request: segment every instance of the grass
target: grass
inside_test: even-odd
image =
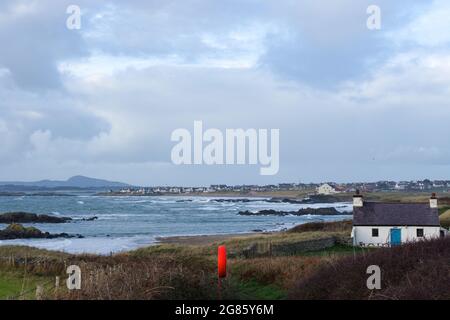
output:
[[[300,233],[317,231],[326,232],[342,232],[349,233],[352,228],[352,220],[344,220],[346,221],[326,222],[314,222],[298,225],[287,231],[290,233]]]
[[[344,228],[323,228],[320,232],[310,228],[302,231],[252,235],[235,238],[207,245],[193,246],[184,246],[173,244],[158,245],[110,256],[82,255],[73,255],[20,246],[0,247],[0,270],[10,272],[26,269],[28,274],[38,278],[60,275],[63,280],[65,266],[75,264],[80,266],[83,275],[83,289],[79,292],[73,293],[65,292],[59,298],[70,299],[217,299],[216,257],[218,244],[226,244],[229,255],[229,282],[224,280],[222,298],[276,299],[285,297],[294,274],[309,272],[323,259],[332,254],[318,253],[322,257],[306,256],[263,257],[255,259],[243,259],[238,253],[254,243],[270,241],[275,244],[291,243],[349,233],[348,229],[344,232]],[[12,287],[11,291],[16,291],[21,278],[20,274],[12,273],[8,280]],[[14,266],[9,260],[14,257]]]
[[[387,249],[358,249],[341,243],[326,249],[307,252],[298,252],[294,255],[253,257],[245,258],[239,253],[251,244],[269,241],[274,244],[287,244],[330,237],[348,237],[351,229],[351,223],[347,221],[324,223],[311,223],[296,227],[286,232],[245,236],[202,245],[191,245],[163,244],[109,256],[85,255],[74,255],[20,246],[0,247],[0,297],[19,293],[22,289],[25,269],[27,275],[24,288],[32,290],[28,298],[34,298],[35,285],[61,275],[61,282],[66,276],[64,270],[67,265],[74,264],[80,266],[82,273],[82,290],[74,292],[62,291],[58,299],[218,299],[216,259],[218,244],[226,244],[228,253],[228,277],[223,281],[221,295],[222,299],[278,299],[302,297],[323,298],[317,292],[326,292],[320,285],[340,286],[340,280],[350,293],[354,288],[345,286],[355,278],[355,267],[351,265],[355,260],[362,265],[378,262],[377,253]],[[426,253],[415,255],[431,271],[435,270],[434,263],[439,266],[442,261],[433,260],[433,256]],[[408,256],[391,254],[389,263],[394,266],[404,266],[404,261],[412,263]],[[330,266],[335,270],[344,270],[344,279],[340,275],[336,280],[329,270]],[[314,289],[314,284],[318,283],[320,291],[297,291],[305,286],[302,281],[306,281],[307,287]],[[426,278],[432,283],[439,278],[446,280],[445,275],[439,274],[434,278]],[[55,299],[53,292],[49,290],[46,298]],[[394,287],[407,286],[403,283],[392,282]],[[355,297],[367,298],[362,295],[356,290]],[[405,275],[399,272],[396,277],[404,279]],[[442,254],[447,254],[447,246]]]
[[[58,258],[62,259],[70,257],[70,255],[62,252],[45,250],[26,246],[0,246],[0,258],[10,257],[13,256],[17,258],[22,258],[29,257],[38,256],[42,258]]]
[[[450,209],[448,209],[439,216],[440,220],[441,226],[446,228],[450,228]]]
[[[446,205],[441,205],[443,206],[440,206],[438,210],[439,210],[439,215],[441,215],[445,213],[449,210],[450,210],[450,206]]]
[[[258,282],[254,280],[251,280],[246,282],[237,282],[236,286],[237,286],[239,294],[239,299],[268,300],[276,300],[285,299],[287,296],[286,291],[281,289],[275,285],[269,284],[265,285]]]
[[[233,238],[227,241],[216,243],[216,245],[222,244],[227,246],[228,250],[232,253],[240,252],[250,246],[251,244],[259,242],[267,242],[269,241],[273,244],[286,244],[299,242],[304,241],[312,240],[321,239],[329,237],[341,237],[348,236],[349,232],[342,231],[338,232],[328,231],[308,231],[306,232],[284,232],[269,234],[263,234],[248,236],[240,238]]]
[[[35,297],[36,286],[39,285],[47,284],[47,288],[50,287],[49,282],[52,282],[52,278],[48,277],[41,277],[34,275],[30,275],[22,274],[16,271],[0,271],[0,300],[11,299],[11,298],[18,299],[34,299]]]
[[[333,247],[321,250],[314,251],[302,253],[301,255],[305,256],[328,257],[343,256],[348,255],[359,254],[367,252],[373,250],[377,250],[373,248],[365,248],[355,247],[348,245],[338,244],[334,246]]]

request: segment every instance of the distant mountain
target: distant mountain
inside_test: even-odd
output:
[[[130,185],[120,182],[115,182],[87,177],[79,175],[70,178],[66,181],[50,180],[44,180],[33,182],[20,182],[16,181],[6,182],[0,182],[0,186],[4,186],[8,185],[33,187],[50,188],[65,188],[69,187],[78,188],[93,188],[116,187],[126,187]]]

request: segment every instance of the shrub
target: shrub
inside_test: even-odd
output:
[[[295,285],[290,289],[289,298],[294,299],[450,299],[450,237],[407,244],[399,247],[378,249],[364,254],[342,258],[330,263],[322,265],[319,269],[310,276],[296,281]],[[369,265],[378,265],[381,269],[381,290],[367,290],[366,281],[369,276],[366,271]]]

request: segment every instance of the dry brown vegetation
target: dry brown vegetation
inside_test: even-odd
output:
[[[324,258],[305,256],[277,257],[266,257],[254,259],[243,259],[239,252],[253,243],[268,241],[275,243],[288,243],[319,238],[342,233],[342,229],[329,228],[330,232],[326,231],[287,232],[244,236],[200,246],[193,246],[166,244],[148,247],[125,253],[108,256],[86,255],[72,255],[24,247],[0,247],[0,257],[4,258],[0,266],[1,270],[19,271],[26,275],[59,276],[64,280],[67,276],[64,271],[68,265],[75,264],[82,269],[82,290],[76,291],[59,290],[57,299],[214,299],[218,298],[217,287],[216,264],[217,245],[224,244],[228,247],[229,259],[229,278],[222,283],[221,298],[282,298],[296,276],[309,274]],[[52,299],[56,297],[52,289],[47,293],[46,298]]]
[[[321,265],[319,269],[308,277],[300,279],[290,291],[289,295],[290,299],[446,299],[450,299],[450,237],[418,242],[392,248],[377,249],[367,254],[360,254],[355,257],[350,256]],[[366,285],[367,275],[366,270],[369,265],[378,265],[381,269],[382,286],[380,290],[368,290]]]
[[[52,299],[217,299],[216,253],[218,244],[226,244],[229,253],[228,278],[223,281],[221,295],[223,299],[231,298],[274,299],[286,298],[288,293],[290,298],[320,299],[359,298],[398,298],[409,297],[442,298],[449,292],[436,282],[449,280],[449,239],[445,244],[423,243],[398,248],[367,251],[355,250],[351,247],[340,245],[319,251],[300,253],[292,256],[262,257],[245,259],[238,253],[254,242],[290,243],[324,237],[349,235],[352,223],[346,222],[312,223],[296,227],[287,232],[239,237],[199,246],[191,246],[172,244],[157,245],[125,253],[108,256],[86,255],[73,255],[25,247],[0,247],[0,271],[13,272],[21,277],[36,276],[52,279],[56,276],[66,279],[65,268],[72,264],[80,266],[82,273],[82,290],[70,291],[63,290],[64,282],[57,294],[51,286],[43,298]],[[364,285],[367,277],[365,270],[368,264],[378,264],[389,271],[384,276],[386,288],[376,296],[369,296],[366,288],[360,286],[361,280]],[[430,295],[422,295],[431,286]],[[415,288],[410,282],[416,283]]]
[[[311,274],[313,271],[324,259],[320,257],[296,256],[288,256],[284,257],[259,258],[235,260],[231,261],[230,269],[232,270],[232,274],[236,273],[240,280],[244,281],[255,281],[262,285],[276,285],[286,290],[292,286],[294,281],[300,276],[302,277]]]
[[[84,259],[78,263],[84,276],[82,290],[70,292],[60,298],[69,299],[191,299],[205,299],[212,298],[215,294],[212,289],[215,282],[214,273],[214,261],[196,256],[172,254],[163,254],[154,256],[140,257],[129,255],[119,255],[111,257],[104,257],[93,259]]]

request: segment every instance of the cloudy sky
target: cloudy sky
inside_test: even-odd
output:
[[[288,0],[268,1],[246,0],[136,0],[126,1],[60,0],[1,0],[0,6],[0,180],[64,179],[79,174],[143,185],[198,185],[220,183],[262,183],[325,181],[365,181],[387,179],[450,178],[450,2],[446,0],[423,1],[361,0]],[[171,163],[171,132],[179,127],[193,130],[194,120],[202,120],[205,128],[280,128],[280,170],[276,176],[260,176],[258,166],[177,166]],[[81,30],[71,30],[66,27],[67,7],[73,3],[81,8]],[[369,30],[366,25],[367,6],[377,4],[381,10],[381,30]]]

